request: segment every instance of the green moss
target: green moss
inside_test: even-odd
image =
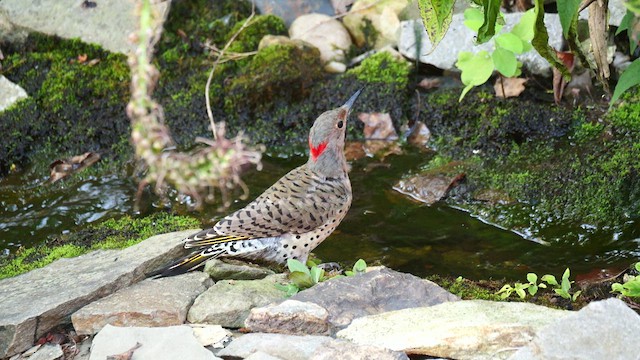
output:
[[[196,228],[200,225],[196,219],[186,216],[177,216],[165,213],[157,213],[147,217],[135,218],[127,216],[117,219],[108,220],[97,225],[92,225],[75,233],[51,240],[46,244],[33,248],[27,248],[18,252],[14,257],[0,259],[0,279],[14,276],[45,266],[58,259],[78,256],[96,249],[120,249],[134,245],[154,235],[175,231]]]
[[[450,292],[464,300],[471,300],[475,299],[497,301],[501,300],[499,296],[495,294],[499,285],[497,282],[489,281],[482,281],[476,282],[466,279],[460,277],[455,279],[450,277],[437,275],[428,276],[427,279],[434,282]]]
[[[406,86],[408,82],[408,76],[412,67],[408,62],[394,58],[389,52],[383,51],[375,54],[367,58],[358,66],[348,71],[347,73],[356,76],[360,81],[371,82],[394,83],[402,87]]]
[[[253,51],[257,50],[260,40],[266,35],[287,35],[287,27],[282,19],[274,15],[269,14],[267,15],[258,15],[253,18],[250,23],[243,31],[239,33],[234,42],[229,46],[228,51],[230,52],[241,53]],[[227,39],[230,39],[242,27],[246,20],[239,22],[229,31]]]

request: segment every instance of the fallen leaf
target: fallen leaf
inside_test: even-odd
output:
[[[75,172],[81,171],[87,167],[92,165],[100,160],[100,155],[92,152],[87,152],[81,155],[75,156],[68,159],[56,160],[49,165],[50,171],[50,177],[48,180],[49,184],[55,182]]]
[[[87,64],[89,66],[93,66],[99,63],[100,61],[100,59],[96,59],[98,58],[90,60]]]
[[[441,85],[441,81],[440,78],[426,78],[421,80],[418,84],[418,86],[424,89],[430,89],[437,88]]]
[[[431,136],[431,133],[427,126],[422,122],[416,121],[410,130],[407,140],[410,144],[414,145],[421,148],[427,147],[429,141]]]
[[[132,358],[133,354],[136,350],[142,346],[138,341],[135,346],[134,346],[130,349],[122,353],[108,356],[105,358],[108,360],[129,360]]]
[[[409,178],[400,180],[393,188],[395,190],[416,200],[430,205],[446,197],[450,190],[464,180],[466,176],[463,172],[455,176],[440,174],[427,174],[414,176]]]
[[[368,140],[397,140],[398,136],[392,122],[391,116],[387,113],[359,113],[357,118],[364,123],[364,137]]]
[[[524,83],[528,82],[526,78],[506,78],[499,76],[494,85],[494,89],[497,97],[504,98],[516,97],[520,95],[525,89]]]
[[[77,56],[77,62],[80,64],[84,63],[84,61],[85,63],[88,57],[87,54],[82,54]]]
[[[349,161],[358,160],[363,158],[367,156],[364,148],[364,144],[361,142],[347,142],[345,146],[345,158]]]

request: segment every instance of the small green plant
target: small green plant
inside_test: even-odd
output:
[[[294,295],[300,291],[311,287],[319,283],[332,278],[347,276],[354,276],[365,272],[367,267],[366,263],[363,259],[359,259],[354,265],[351,271],[346,271],[344,275],[326,276],[324,269],[320,268],[314,261],[309,260],[306,265],[295,259],[289,259],[287,262],[287,266],[290,272],[289,277],[291,283],[286,285],[280,284],[275,285],[277,288],[285,292],[287,297]]]
[[[515,292],[521,299],[525,299],[527,295],[527,291],[532,296],[536,295],[540,287],[541,288],[547,288],[547,285],[552,286],[555,293],[564,298],[573,301],[575,301],[582,292],[579,290],[571,294],[571,284],[575,282],[569,280],[570,275],[570,271],[567,267],[559,284],[554,275],[547,274],[541,277],[542,282],[538,283],[538,276],[534,273],[527,273],[527,283],[516,282],[513,286],[509,284],[505,284],[497,293],[503,300],[509,297]]]
[[[570,274],[570,270],[567,268],[563,274],[560,285],[556,280],[555,276],[547,274],[542,277],[542,281],[546,282],[550,285],[555,287],[554,292],[564,298],[575,302],[577,298],[581,293],[580,289],[572,294],[574,295],[570,294],[571,284],[575,282],[569,280]]]
[[[509,284],[505,284],[496,294],[500,295],[501,298],[504,299],[508,298],[514,292],[522,299],[526,298],[526,294],[525,290],[527,290],[532,297],[537,293],[539,288],[547,288],[546,284],[542,283],[537,283],[538,278],[535,273],[528,273],[527,276],[528,283],[522,283],[516,282],[513,287]]]
[[[532,50],[531,42],[534,36],[533,27],[535,16],[533,8],[524,14],[518,24],[509,32],[502,33],[494,38],[495,44],[495,49],[492,53],[482,50],[475,54],[463,51],[459,53],[456,65],[461,71],[461,79],[465,87],[462,92],[459,100],[463,99],[466,94],[471,88],[484,84],[490,77],[495,69],[505,77],[520,76],[522,63],[515,56]],[[464,25],[480,35],[480,30],[484,23],[485,17],[480,9],[474,8],[468,8],[464,13]],[[502,26],[497,21],[494,25],[496,34],[501,30]],[[500,14],[498,20],[502,19],[502,15]]]
[[[625,280],[624,284],[616,283],[612,284],[612,292],[617,292],[624,296],[631,297],[640,297],[640,275],[636,276],[630,276]],[[640,261],[635,264],[636,271],[640,272]]]

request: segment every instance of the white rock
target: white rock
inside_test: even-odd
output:
[[[27,93],[23,88],[16,84],[12,82],[2,75],[0,75],[0,113],[20,100],[28,97]]]
[[[298,39],[309,43],[318,48],[321,54],[321,60],[326,63],[331,61],[344,62],[346,52],[352,44],[350,35],[342,23],[326,15],[320,14],[308,14],[299,17],[294,21],[289,29],[289,34],[291,39]]]
[[[450,27],[445,36],[436,48],[430,53],[432,49],[431,42],[424,28],[422,21],[418,20],[402,21],[400,37],[398,44],[399,50],[404,56],[413,60],[419,59],[420,62],[430,64],[445,70],[457,70],[455,64],[461,51],[476,53],[482,50],[493,51],[494,47],[494,40],[481,45],[475,45],[475,39],[476,33],[467,28],[464,24],[464,14],[454,14]],[[517,56],[517,57],[529,71],[535,74],[547,76],[551,75],[551,65],[534,50]],[[545,22],[549,36],[549,43],[552,48],[560,49],[562,45],[562,28],[557,14],[545,14]],[[508,32],[519,22],[523,13],[510,13],[505,15],[506,24],[501,32]],[[416,40],[416,31],[420,36]]]
[[[54,360],[62,358],[64,354],[60,344],[53,344],[47,343],[41,347],[32,355],[27,359],[32,360]]]
[[[134,351],[133,359],[172,360],[178,359],[202,360],[210,360],[219,359],[201,345],[195,337],[191,328],[185,325],[179,326],[153,328],[135,327],[129,327],[123,328],[106,325],[93,339],[91,350],[90,360],[105,360],[107,357],[124,353],[136,346],[137,342],[142,345]]]
[[[224,329],[221,325],[198,324],[189,324],[190,327],[192,327],[194,335],[199,342],[204,346],[210,346],[214,348],[223,348],[225,344],[229,341],[232,335],[231,331]]]
[[[365,28],[370,24],[376,33],[375,38],[375,43],[371,44],[376,50],[386,46],[395,46],[397,42],[400,25],[399,14],[412,3],[408,0],[358,0],[353,5],[349,12],[343,19],[344,24],[352,35],[355,41],[358,46],[363,46],[368,39],[365,38]]]

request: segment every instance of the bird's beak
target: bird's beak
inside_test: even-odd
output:
[[[362,92],[363,88],[361,88],[353,94],[349,100],[342,106],[344,108],[349,112],[351,109],[356,100],[360,94]]]

